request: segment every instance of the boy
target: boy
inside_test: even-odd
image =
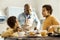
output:
[[[5,37],[11,37],[16,36],[17,37],[18,35],[16,32],[16,35],[14,35],[16,31],[17,33],[19,31],[17,30],[21,30],[17,28],[19,28],[18,24],[19,25],[17,20],[15,16],[12,16],[7,19],[7,23],[9,27],[9,28],[6,32],[2,33],[2,35],[0,36]]]

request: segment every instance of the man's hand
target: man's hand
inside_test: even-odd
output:
[[[35,27],[34,30],[37,30],[37,27]]]

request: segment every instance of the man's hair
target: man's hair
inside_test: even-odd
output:
[[[24,7],[26,6],[30,7],[30,5],[29,4],[25,4]]]
[[[43,8],[46,8],[47,11],[50,12],[51,15],[53,10],[51,6],[52,5],[43,5]]]
[[[16,21],[16,17],[14,16],[12,16],[7,19],[7,23],[10,28],[14,28]]]

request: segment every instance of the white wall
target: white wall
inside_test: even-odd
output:
[[[40,20],[40,16],[42,19],[42,13],[41,15],[42,10],[42,6],[45,4],[49,4],[52,5],[53,9],[53,14],[60,20],[59,16],[56,14],[59,14],[60,16],[59,12],[60,13],[59,9],[60,10],[59,6],[60,8],[60,3],[59,5],[60,1],[60,0],[56,1],[58,0],[0,0],[0,9],[3,10],[7,7],[13,6],[18,7],[24,7],[25,2],[26,3],[29,3],[32,7],[33,8],[37,9],[36,10],[36,12]]]
[[[33,7],[31,8],[35,8],[34,0],[0,0],[0,10],[1,10],[5,11],[3,10],[7,7],[15,6],[16,7],[24,7],[25,2],[26,3],[28,3]]]
[[[4,9],[5,7],[12,6],[23,7],[25,3],[28,3],[32,5],[33,8],[34,6],[34,1],[32,0],[0,0],[0,9]]]

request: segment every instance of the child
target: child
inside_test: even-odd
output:
[[[47,30],[49,32],[54,32],[53,29],[53,28],[49,30],[49,28],[53,25],[59,25],[59,23],[53,15],[52,17],[52,12],[53,10],[51,6],[52,5],[43,5],[42,10],[42,14],[44,18],[45,16],[45,19],[42,26],[43,26],[43,30]]]
[[[15,16],[12,16],[7,19],[7,23],[9,27],[9,29],[6,32],[2,33],[2,35],[1,35],[2,37],[13,37],[13,36],[16,36],[16,37],[19,35],[16,32],[18,32],[18,30],[20,30],[19,26],[18,26],[19,25],[18,22]],[[15,33],[16,33],[16,34]],[[14,35],[15,34],[15,35]]]

